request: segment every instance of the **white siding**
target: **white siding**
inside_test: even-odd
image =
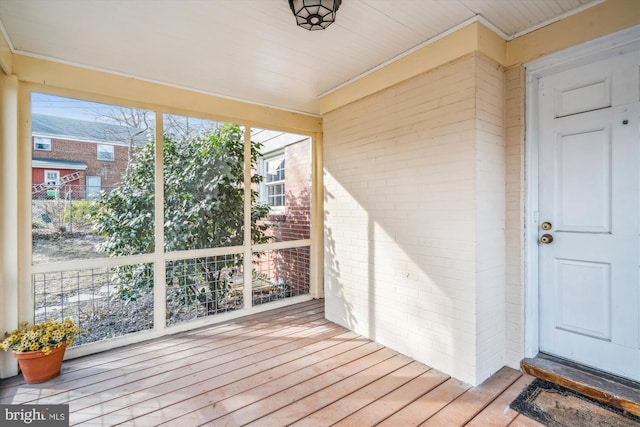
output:
[[[327,318],[468,382],[475,384],[504,361],[504,159],[501,69],[489,61],[471,55],[327,114],[324,118],[325,167],[325,288]],[[480,326],[493,328],[489,331],[479,331],[478,315],[488,317]],[[495,241],[478,241],[486,235],[495,236]],[[478,223],[487,218],[489,223],[479,230]]]

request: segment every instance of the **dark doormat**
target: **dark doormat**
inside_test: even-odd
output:
[[[536,379],[510,404],[511,408],[547,426],[554,427],[581,427],[585,426],[628,427],[640,427],[640,418],[619,409],[611,407],[570,390],[555,384],[540,379]]]

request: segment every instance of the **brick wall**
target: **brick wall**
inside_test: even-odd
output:
[[[327,318],[470,383],[478,383],[503,362],[504,356],[504,148],[502,132],[502,107],[504,87],[501,82],[502,70],[493,62],[477,55],[470,55],[329,113],[324,118],[325,192],[325,289]],[[489,314],[487,321],[478,318]],[[496,331],[484,331],[492,326]]]
[[[278,216],[276,224],[279,230],[280,241],[310,239],[310,184],[311,162],[310,152],[311,143],[309,139],[285,147],[285,190],[287,195],[285,203],[285,214]]]
[[[128,146],[114,145],[114,161],[103,161],[97,159],[97,144],[92,142],[66,140],[51,138],[51,151],[33,150],[32,156],[36,158],[81,161],[86,163],[87,167],[85,171],[85,176],[101,176],[101,187],[110,187],[115,186],[122,181],[126,171],[128,159]]]
[[[524,149],[525,137],[525,101],[526,73],[524,67],[517,65],[506,70],[505,116],[506,168],[506,222],[505,226],[506,256],[506,362],[509,366],[516,368],[524,355],[524,252],[524,244],[523,231],[525,227],[524,221],[525,197]]]
[[[311,203],[310,185],[311,171],[311,140],[307,139],[285,147],[285,186],[286,198],[284,212],[270,215],[266,222],[271,225],[270,233],[275,237],[274,242],[310,239]],[[284,279],[289,286],[292,296],[305,294],[309,293],[310,273],[310,252],[309,247],[296,248],[269,252],[268,258],[264,257],[258,262],[257,268],[264,272],[268,271],[272,280],[279,279]],[[270,264],[274,267],[269,270]]]
[[[477,294],[476,309],[476,342],[477,358],[476,374],[479,379],[485,379],[505,365],[505,157],[504,119],[505,109],[505,82],[504,69],[494,61],[478,55],[476,65],[476,220],[476,290]]]

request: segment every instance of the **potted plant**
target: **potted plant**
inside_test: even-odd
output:
[[[31,384],[45,382],[59,375],[66,347],[71,345],[75,336],[83,332],[71,319],[66,319],[62,322],[49,320],[35,324],[29,327],[27,322],[23,322],[20,329],[16,329],[10,333],[6,332],[1,346],[4,351],[12,350],[14,356],[18,361],[21,370],[27,383]]]

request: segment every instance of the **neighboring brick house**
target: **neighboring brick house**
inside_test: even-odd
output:
[[[131,138],[137,143],[143,142],[144,135],[133,136],[140,130],[117,125],[37,114],[32,114],[32,181],[34,197],[49,196],[56,195],[59,187],[65,185],[68,191],[72,191],[73,197],[88,198],[101,190],[113,187],[120,183],[126,171],[129,157],[129,149]]]
[[[278,168],[275,173],[263,172],[265,176],[261,193],[263,202],[268,203],[272,210],[268,220],[273,226],[273,232],[276,241],[290,241],[310,238],[310,139],[304,140],[288,145],[281,151],[274,161],[270,154],[265,155],[264,164],[271,164]],[[269,177],[275,175],[275,179]]]
[[[259,163],[259,171],[264,177],[260,190],[261,202],[271,205],[271,213],[265,221],[271,226],[269,233],[274,237],[273,241],[277,242],[310,239],[311,223],[311,193],[310,189],[311,167],[311,139],[297,135],[283,134],[275,145],[278,148],[272,148],[268,142],[264,143],[266,148]],[[309,272],[310,249],[307,245],[303,247],[271,251],[269,257],[260,260],[259,270],[264,271],[269,269],[268,264],[274,265],[274,269],[268,273],[271,280],[280,280],[287,284],[289,293],[293,296],[308,293],[310,270]]]

